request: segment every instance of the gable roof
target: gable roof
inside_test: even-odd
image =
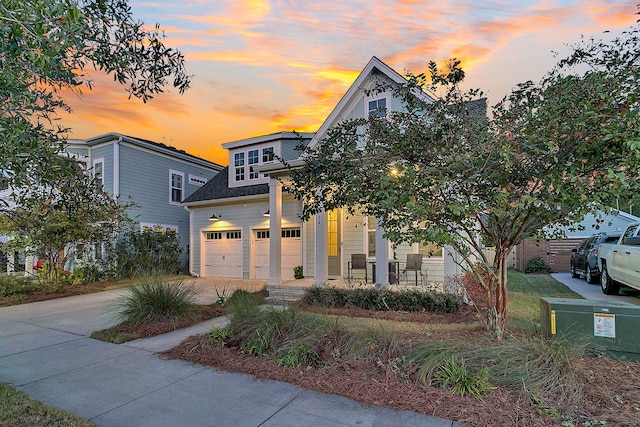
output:
[[[349,105],[357,94],[364,87],[364,83],[377,71],[399,85],[407,83],[407,79],[376,57],[373,56],[344,95],[328,117],[323,123],[309,143],[312,148],[323,138],[328,129],[344,119],[349,112]],[[414,94],[425,102],[430,102],[434,99],[423,91],[415,90]]]
[[[226,167],[211,179],[207,183],[185,199],[182,203],[183,205],[201,204],[197,202],[204,202],[242,197],[266,195],[269,194],[269,187],[267,183],[251,185],[247,186],[230,188],[228,184],[228,167]]]
[[[125,135],[119,133],[111,132],[109,133],[86,139],[86,145],[91,146],[120,139],[126,142],[161,153],[197,164],[201,166],[210,168],[219,171],[224,167],[216,163],[204,159],[188,153],[185,151],[165,144]],[[75,139],[72,143],[79,143]]]

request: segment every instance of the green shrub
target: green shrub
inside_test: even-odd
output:
[[[237,289],[231,294],[227,300],[228,304],[236,304],[244,302],[253,299],[252,294],[248,291],[244,289]]]
[[[397,292],[388,290],[362,289],[350,289],[330,287],[311,287],[306,290],[302,301],[306,304],[327,307],[342,307],[349,305],[360,308],[382,311],[393,310],[411,311],[412,312],[424,310],[442,313],[451,313],[460,310],[460,302],[455,295],[423,290],[409,290]]]
[[[284,346],[280,348],[276,356],[275,360],[278,365],[286,367],[311,366],[315,365],[321,357],[317,349],[312,349],[309,343],[305,341],[296,341],[288,345]]]
[[[499,342],[488,340],[483,342],[427,340],[410,350],[407,358],[418,381],[424,384],[434,383],[434,379],[443,366],[443,361],[460,360],[464,359],[465,368],[469,373],[482,374],[487,384],[503,387],[518,392],[531,399],[531,403],[544,408],[554,406],[565,412],[574,410],[583,399],[585,390],[591,382],[577,379],[577,371],[573,364],[574,360],[584,360],[584,347],[568,341],[560,340],[550,341],[542,337],[530,336],[512,336]],[[483,368],[487,369],[488,376],[484,377]],[[460,375],[461,369],[458,365],[456,373]]]
[[[211,345],[215,345],[223,347],[225,346],[230,338],[233,334],[233,328],[229,325],[222,328],[214,328],[207,336],[207,343]]]
[[[450,390],[452,394],[457,394],[461,396],[472,396],[479,400],[483,400],[481,395],[486,391],[495,389],[488,382],[489,375],[487,367],[483,367],[477,372],[472,372],[467,369],[464,358],[460,357],[459,363],[454,356],[445,360],[432,379],[432,383],[441,386],[445,389]]]
[[[115,320],[124,323],[136,325],[155,322],[177,322],[191,316],[195,309],[196,290],[192,286],[182,281],[164,282],[153,276],[141,278],[139,284],[126,289],[125,293],[115,304],[116,309]]]
[[[80,267],[76,267],[73,271],[71,275],[74,283],[79,284],[86,284],[105,281],[107,279],[107,275],[103,266],[97,261],[92,263],[84,265]]]
[[[112,271],[110,275],[116,278],[131,278],[153,274],[161,275],[178,274],[182,268],[180,260],[180,249],[178,235],[174,232],[161,233],[151,230],[142,231],[132,228],[122,233],[115,245],[109,248],[108,253]]]
[[[4,275],[0,275],[0,297],[16,297],[22,295],[30,294],[48,289],[47,287],[35,280],[29,277],[22,276]]]
[[[300,279],[304,278],[303,270],[303,266],[301,265],[297,265],[299,266],[294,267],[294,278],[296,279]]]
[[[547,273],[551,272],[551,269],[541,257],[538,256],[531,259],[527,264],[525,268],[525,273]]]

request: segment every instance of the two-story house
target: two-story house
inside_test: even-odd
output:
[[[353,254],[366,255],[369,277],[373,276],[373,267],[377,265],[376,283],[382,285],[389,284],[389,270],[395,268],[398,275],[408,254],[423,254],[424,259],[419,271],[431,281],[443,281],[446,274],[459,273],[459,257],[450,248],[416,244],[394,247],[383,237],[384,231],[377,226],[374,218],[350,215],[341,209],[316,215],[311,221],[301,222],[301,204],[283,191],[283,178],[286,182],[287,171],[279,158],[293,165],[304,163],[295,148],[298,143],[318,144],[331,127],[346,119],[364,118],[370,115],[402,108],[402,102],[389,92],[369,96],[367,89],[373,88],[378,81],[399,85],[405,82],[405,78],[374,56],[369,62],[316,133],[299,135],[285,132],[232,142],[223,145],[229,152],[229,167],[185,200],[184,204],[190,212],[191,236],[190,268],[193,275],[230,277],[250,279],[266,278],[269,285],[279,285],[293,277],[293,267],[302,265],[305,277],[313,277],[315,283],[322,284],[332,279],[345,278],[349,273],[349,267]],[[272,151],[279,159],[269,159]]]
[[[100,179],[106,192],[124,201],[132,201],[137,206],[129,212],[130,217],[143,229],[152,229],[158,232],[175,231],[179,237],[182,260],[186,263],[190,249],[189,244],[189,214],[181,204],[182,200],[200,188],[209,180],[222,170],[222,166],[192,155],[186,152],[164,144],[115,133],[108,133],[84,140],[69,140],[66,150],[78,160],[85,163],[88,170]]]

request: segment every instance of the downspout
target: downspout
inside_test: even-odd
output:
[[[193,222],[193,210],[187,206],[183,206],[186,211],[189,212],[189,265],[190,275],[193,277],[200,277],[200,275],[192,270],[192,266],[194,265],[193,260],[193,234],[191,229]]]
[[[120,144],[122,141],[122,137],[121,135],[114,144],[113,153],[113,197],[117,200],[120,194],[119,171],[119,160]]]

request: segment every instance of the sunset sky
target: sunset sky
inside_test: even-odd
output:
[[[376,56],[400,73],[425,71],[428,60],[460,59],[467,75],[466,88],[482,88],[493,106],[519,82],[538,79],[556,63],[552,51],[566,52],[566,44],[580,41],[580,35],[600,37],[606,29],[616,34],[636,22],[637,1],[590,0],[564,1],[536,0],[508,1],[456,0],[425,1],[417,0],[171,0],[141,1],[130,1],[135,16],[150,25],[160,23],[167,36],[166,44],[185,53],[188,72],[195,75],[190,91],[182,96],[171,90],[147,103],[127,98],[126,92],[109,79],[94,73],[95,90],[67,99],[74,110],[72,115],[62,114],[63,123],[72,129],[71,139],[86,138],[109,132],[115,132],[168,144],[226,166],[227,158],[222,143],[280,131],[316,131],[371,57]]]

